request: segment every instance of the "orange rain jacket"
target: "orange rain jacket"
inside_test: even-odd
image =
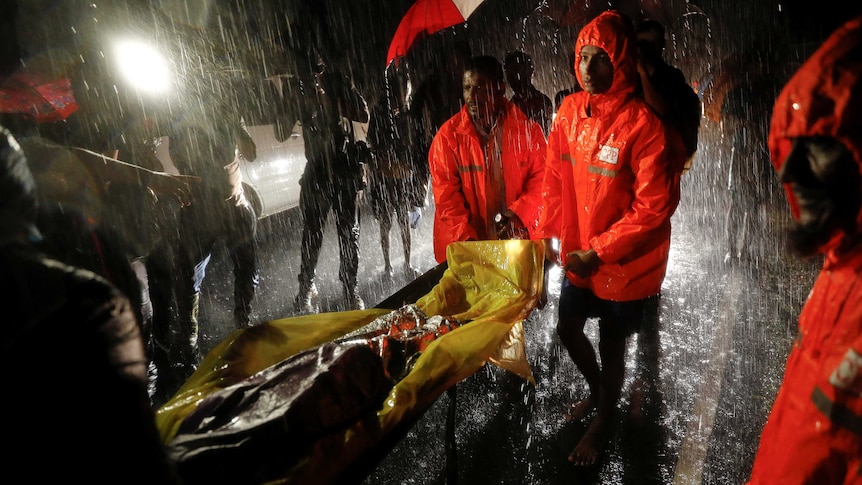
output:
[[[601,260],[597,273],[585,280],[567,272],[571,284],[591,289],[599,298],[616,301],[631,301],[657,294],[664,278],[669,252],[671,227],[670,219],[679,201],[679,167],[674,171],[668,161],[665,132],[660,120],[641,99],[635,97],[637,78],[634,44],[621,16],[609,10],[601,14],[582,29],[575,45],[578,54],[585,45],[596,45],[608,53],[614,68],[613,84],[607,93],[592,95],[582,90],[565,98],[556,116],[549,138],[543,192],[543,204],[537,237],[560,239],[563,265],[568,252],[593,248]],[[576,64],[577,80],[584,84]]]
[[[846,235],[842,232],[821,248],[825,262],[799,317],[799,332],[786,364],[784,379],[762,434],[749,484],[862,483],[862,244],[857,243],[853,249],[840,253],[835,250]],[[776,101],[769,138],[771,158],[779,171],[790,152],[792,138],[808,136],[826,136],[835,138],[848,147],[862,171],[862,93],[862,16],[835,31],[790,80]],[[798,207],[792,193],[788,189],[788,197],[794,217],[798,217]],[[862,233],[862,211],[859,212],[854,237]]]
[[[486,235],[486,197],[487,183],[484,150],[465,106],[460,111],[441,126],[432,143],[429,154],[429,161],[436,209],[433,234],[435,258],[439,262],[446,261],[446,248],[451,242],[497,239],[496,235]],[[510,101],[504,99],[502,161],[507,207],[517,215],[533,236],[537,224],[546,146],[546,140],[541,127],[527,117]]]

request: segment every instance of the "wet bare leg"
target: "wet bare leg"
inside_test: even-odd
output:
[[[606,442],[607,444],[609,417],[606,413],[600,411],[590,422],[586,432],[568,458],[570,462],[578,466],[589,466],[593,465],[597,462]]]
[[[408,212],[404,211],[397,215],[405,261],[404,262],[404,272],[408,279],[412,281],[414,279],[419,276],[419,272],[411,266],[410,262],[411,258],[411,250],[412,238]]]
[[[580,466],[589,466],[596,463],[608,440],[610,426],[622,388],[625,366],[625,353],[626,339],[618,339],[604,338],[599,344],[602,361],[602,369],[600,375],[600,388],[596,405],[598,410],[597,414],[591,421],[586,432],[573,451],[569,456],[569,461]]]
[[[563,345],[566,349],[570,357],[584,376],[590,390],[590,395],[585,399],[572,404],[567,411],[565,417],[566,421],[580,420],[595,408],[597,402],[595,398],[599,383],[600,373],[595,351],[591,343],[584,333],[585,317],[572,320],[560,321],[557,326],[557,332]]]
[[[390,232],[392,225],[391,217],[381,215],[379,222],[379,227],[381,246],[384,263],[384,269],[383,278],[388,281],[392,279],[393,275],[393,271],[390,260]]]

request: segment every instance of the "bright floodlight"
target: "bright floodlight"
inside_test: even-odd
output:
[[[126,41],[117,45],[116,50],[119,70],[126,79],[138,90],[154,94],[163,93],[169,88],[170,84],[169,68],[164,57],[152,47],[142,42],[136,41]]]

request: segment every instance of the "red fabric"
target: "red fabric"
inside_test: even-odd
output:
[[[749,485],[826,483],[835,484],[862,484],[862,435],[846,426],[845,416],[854,416],[857,423],[862,419],[862,398],[860,394],[836,388],[828,381],[836,367],[843,361],[849,348],[861,351],[859,337],[862,333],[862,280],[858,277],[862,266],[862,249],[840,262],[832,260],[819,276],[799,318],[799,335],[788,359],[782,385],[762,433]],[[847,410],[850,415],[842,415],[839,409]],[[825,408],[834,411],[828,415],[824,413]],[[813,398],[816,392],[822,395],[819,399]]]
[[[565,265],[567,252],[592,248],[602,261],[596,274],[586,280],[567,273],[573,285],[591,289],[600,298],[617,301],[630,301],[657,294],[664,278],[670,245],[671,217],[679,201],[679,177],[670,166],[667,157],[665,132],[661,122],[645,103],[634,95],[637,79],[632,37],[624,34],[625,23],[617,13],[604,12],[581,31],[576,44],[576,53],[585,45],[596,45],[608,53],[614,66],[614,80],[608,93],[592,95],[583,90],[565,98],[556,116],[549,139],[543,193],[543,205],[537,236],[543,238],[558,237],[561,242],[561,254]]]
[[[397,57],[406,55],[415,39],[422,33],[430,34],[465,21],[465,19],[455,5],[452,0],[417,0],[405,14],[398,26],[388,49],[386,65],[388,65]]]
[[[799,334],[787,362],[783,382],[762,434],[749,484],[862,483],[862,367],[857,364],[862,351],[862,245],[847,255],[833,251],[843,234],[821,249],[826,255],[824,266],[800,315]],[[791,138],[818,135],[835,137],[849,147],[862,171],[862,135],[859,131],[862,113],[862,89],[858,80],[862,72],[862,17],[849,22],[832,34],[785,86],[774,107],[769,142],[773,162],[779,171],[789,153]],[[845,371],[843,385],[830,379],[840,367]],[[799,215],[792,195],[790,200],[794,215]],[[855,354],[857,365],[851,365]]]
[[[7,79],[0,88],[0,112],[11,113],[21,113],[38,122],[48,122],[61,121],[79,109],[72,92],[71,82],[68,78],[48,79],[41,75],[15,73]]]
[[[780,170],[790,151],[790,139],[799,136],[828,136],[836,138],[849,148],[857,161],[862,160],[862,137],[859,132],[862,125],[862,90],[858,79],[862,73],[862,62],[859,57],[862,17],[850,21],[832,35],[796,73],[781,92],[775,104],[769,138],[771,157],[776,170]],[[799,213],[793,193],[786,191],[795,218]]]
[[[441,126],[432,143],[429,153],[429,161],[435,202],[434,245],[435,258],[439,262],[446,261],[446,247],[452,242],[471,240],[497,239],[485,233],[486,222],[486,175],[483,148],[465,106],[461,111]],[[543,167],[546,150],[546,142],[541,126],[528,119],[511,101],[503,100],[506,105],[503,122],[503,136],[502,161],[507,207],[517,214],[533,236],[536,227],[540,202]]]

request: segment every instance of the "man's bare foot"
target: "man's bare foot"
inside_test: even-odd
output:
[[[577,466],[590,466],[596,464],[602,451],[607,441],[607,418],[600,413],[591,422],[584,435],[568,458],[569,462]]]
[[[595,408],[595,400],[589,395],[587,398],[571,404],[564,415],[565,422],[570,422],[583,419],[587,414]]]

